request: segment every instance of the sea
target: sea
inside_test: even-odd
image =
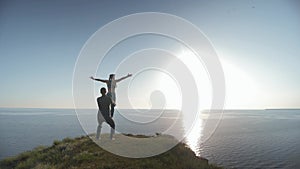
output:
[[[204,111],[200,113],[204,116],[197,116],[202,124],[193,126],[197,128],[192,131],[191,135],[183,140],[196,154],[209,160],[209,162],[226,168],[249,169],[256,169],[260,168],[269,169],[273,168],[294,169],[300,168],[300,110],[294,109],[270,109],[268,110],[224,110]],[[61,140],[67,137],[76,137],[89,134],[96,130],[97,116],[97,110],[90,109],[77,112],[73,109],[49,109],[27,108],[0,108],[0,160],[27,151],[29,151],[38,146],[48,146],[52,145],[54,140]],[[171,125],[173,121],[178,119],[178,111],[174,110],[161,110],[143,111],[124,110],[116,111],[114,118],[120,133],[143,134],[148,135],[162,133]],[[176,123],[174,130],[168,130],[174,133],[175,138],[184,130],[180,123]],[[144,126],[149,123],[155,124],[151,127],[135,127],[137,121]],[[110,131],[108,125],[104,124],[104,132]],[[85,116],[78,112],[87,112]],[[129,122],[124,122],[124,118],[129,119]],[[91,124],[84,121],[92,120]]]

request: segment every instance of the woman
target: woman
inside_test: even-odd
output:
[[[117,87],[117,83],[127,78],[132,76],[132,74],[128,74],[128,75],[123,77],[119,79],[115,79],[115,74],[110,74],[108,80],[98,79],[97,79],[92,76],[90,78],[93,80],[102,82],[107,84],[108,91],[107,95],[112,98],[113,104],[111,106],[111,117],[113,117],[115,104],[116,102],[116,97],[115,88]]]

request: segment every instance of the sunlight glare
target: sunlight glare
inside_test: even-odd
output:
[[[258,93],[258,88],[257,84],[251,76],[250,76],[235,65],[227,61],[223,60],[221,60],[221,61],[224,71],[226,86],[226,101],[225,108],[229,109],[232,108],[236,109],[243,108],[243,109],[251,107],[254,105],[257,99]]]

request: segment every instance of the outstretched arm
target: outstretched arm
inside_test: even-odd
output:
[[[96,81],[104,82],[102,83],[107,83],[107,80],[99,79],[97,79],[92,76],[89,78]]]
[[[119,82],[127,78],[132,76],[133,75],[128,73],[128,75],[123,77],[119,79],[116,79],[116,82]]]

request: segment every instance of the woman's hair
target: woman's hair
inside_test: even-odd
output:
[[[112,80],[113,77],[115,77],[115,74],[110,74],[109,76],[109,80]]]

